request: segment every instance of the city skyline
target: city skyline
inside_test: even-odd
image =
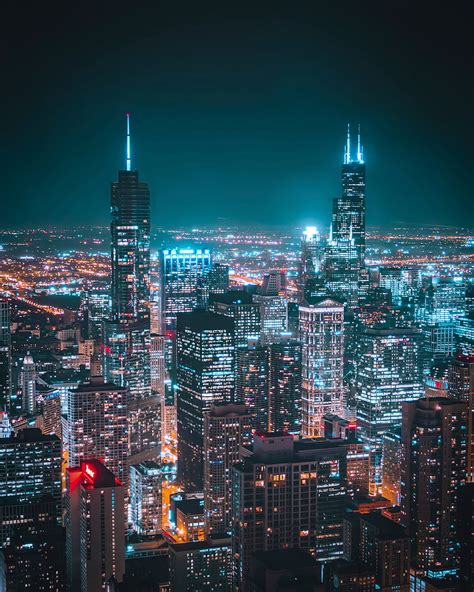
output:
[[[459,66],[444,72],[463,44],[444,36],[454,45],[441,59],[428,42],[435,37],[438,13],[410,10],[408,25],[384,7],[372,13],[365,4],[335,13],[336,35],[330,7],[254,7],[250,21],[223,4],[214,12],[192,6],[175,21],[174,7],[157,5],[148,12],[97,9],[96,14],[56,15],[38,37],[48,11],[40,13],[31,39],[26,16],[21,53],[38,42],[30,67],[40,58],[41,84],[34,75],[29,95],[48,97],[51,108],[11,148],[29,144],[54,112],[54,102],[80,86],[87,92],[54,113],[62,133],[48,128],[28,173],[12,175],[20,192],[37,173],[34,191],[44,195],[38,211],[27,190],[22,199],[9,197],[11,169],[4,179],[7,199],[2,220],[7,227],[11,208],[27,228],[0,229],[0,592],[283,592],[469,592],[474,590],[474,233],[468,192],[459,191],[470,174],[468,155],[457,156],[466,127],[444,130],[442,149],[435,135],[448,120],[432,118],[458,90],[448,83],[461,80]],[[175,97],[166,122],[171,133],[153,148],[163,100]],[[330,164],[343,112],[347,116],[336,170]],[[117,153],[121,153],[108,180],[109,198],[100,196],[101,178]],[[67,115],[94,103],[81,125],[67,126]],[[93,224],[105,201],[110,225]],[[308,102],[316,79],[324,91],[313,106]],[[81,142],[95,124],[87,151],[73,154]],[[419,112],[420,99],[433,89],[439,94]],[[378,40],[381,50],[368,57],[361,50]],[[128,103],[113,129],[107,126],[123,103]],[[57,85],[45,90],[52,64]],[[166,73],[170,84],[164,92],[156,84]],[[41,61],[63,39],[64,50]],[[413,198],[413,187],[425,187],[422,200]],[[63,89],[64,67],[75,76]],[[183,114],[195,125],[178,130]],[[21,99],[6,126],[14,126]],[[204,70],[210,92],[201,94]],[[104,68],[112,78],[93,79]],[[425,128],[423,152],[416,137]],[[443,150],[450,156],[432,166]],[[53,166],[40,168],[48,154]],[[53,39],[47,30],[60,22]],[[369,226],[383,214],[385,224]],[[105,137],[117,138],[112,151]],[[415,111],[405,120],[408,102]],[[396,223],[406,213],[411,222]]]

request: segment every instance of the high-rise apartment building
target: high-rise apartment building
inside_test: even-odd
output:
[[[203,460],[204,412],[217,402],[231,402],[234,397],[234,364],[235,360],[234,331],[234,320],[226,316],[201,311],[178,314],[177,327],[177,411],[178,433],[178,474],[187,491],[202,491],[203,481]]]
[[[402,449],[401,444],[401,433],[400,428],[395,428],[384,433],[382,437],[382,495],[394,505],[399,505],[400,503]]]
[[[11,342],[10,319],[10,301],[6,298],[0,298],[0,408],[4,409],[9,403],[12,387],[11,362]]]
[[[152,391],[159,394],[161,399],[165,396],[166,364],[165,356],[166,354],[166,337],[163,335],[152,334],[150,340],[150,368],[151,382],[150,382]]]
[[[183,543],[170,544],[169,554],[170,568],[170,592],[193,592],[199,590],[210,590],[218,592],[225,592],[232,589],[232,557],[231,540],[227,537],[217,537],[208,540]]]
[[[261,326],[260,309],[259,304],[252,302],[252,297],[248,292],[242,291],[230,291],[224,294],[211,295],[208,307],[209,312],[234,318],[234,335],[236,348],[247,347],[248,342],[260,339]]]
[[[232,534],[235,563],[234,570],[235,584],[241,583],[248,572],[251,555],[256,551],[270,550],[291,547],[299,547],[309,550],[318,560],[329,561],[342,555],[343,547],[342,528],[346,502],[347,482],[347,450],[343,443],[322,439],[294,441],[293,436],[283,433],[256,433],[254,438],[253,453],[234,466],[232,476]]]
[[[377,512],[371,512],[364,514],[347,514],[344,523],[344,555],[346,559],[361,561],[374,572],[376,589],[386,592],[410,592],[410,540],[409,536],[404,528],[390,519]]]
[[[327,413],[332,413],[338,415],[344,415],[345,394],[343,377],[344,331],[344,308],[342,304],[330,298],[316,299],[310,303],[306,301],[302,302],[299,309],[300,326],[299,331],[299,338],[302,348],[302,381],[301,388],[302,410],[302,436],[307,437],[319,436],[323,433],[322,418]]]
[[[128,482],[128,475],[127,462],[129,451],[128,393],[126,388],[105,382],[102,377],[91,377],[89,381],[79,384],[76,389],[71,389],[68,393],[66,431],[65,439],[70,466],[77,466],[82,462],[91,458],[100,458],[106,467],[124,483]]]
[[[414,328],[393,328],[368,328],[363,330],[359,338],[359,353],[357,366],[356,387],[357,422],[360,436],[364,443],[369,446],[371,455],[371,493],[378,492],[382,484],[382,437],[385,432],[402,423],[402,402],[416,400],[423,396],[421,346],[421,331]]]
[[[130,470],[130,512],[132,528],[138,535],[156,535],[161,532],[162,522],[162,476],[161,465],[155,461],[148,460],[135,465],[131,465]]]
[[[236,384],[235,401],[245,404],[252,417],[252,427],[258,431],[267,431],[269,426],[269,391],[268,373],[269,365],[269,351],[267,346],[263,346],[256,343],[249,343],[247,348],[240,348],[235,350],[236,360],[235,366]]]
[[[460,487],[466,482],[466,469],[468,407],[466,402],[453,401],[446,398],[424,398],[416,401],[403,403],[401,483],[401,495],[402,523],[409,531],[412,541],[412,558],[416,570],[427,576],[441,577],[456,573],[459,560],[459,543],[456,525],[456,512]]]
[[[282,338],[279,342],[275,342],[269,346],[268,366],[268,424],[270,432],[287,431],[297,434],[301,429],[301,364],[302,354],[300,342],[290,338],[286,339]]]
[[[37,408],[36,383],[37,375],[35,362],[29,351],[24,357],[22,366],[20,372],[20,386],[23,411],[29,414],[34,414]]]
[[[66,552],[69,591],[77,592],[106,591],[108,583],[114,578],[117,583],[122,583],[125,570],[125,545],[124,498],[125,488],[115,476],[98,460],[91,459],[77,467],[67,468],[67,487],[65,498]]]
[[[210,536],[219,533],[229,532],[231,527],[231,466],[240,461],[242,445],[251,443],[251,418],[245,405],[234,403],[224,403],[214,405],[204,413],[204,507],[206,522],[206,530]]]

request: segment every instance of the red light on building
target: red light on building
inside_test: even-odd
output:
[[[84,466],[83,472],[87,478],[93,481],[94,480],[96,475],[96,472],[89,464],[85,463]]]

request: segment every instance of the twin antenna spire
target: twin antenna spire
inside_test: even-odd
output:
[[[131,154],[130,133],[130,113],[126,113],[127,130],[126,143],[126,171],[131,171]]]
[[[346,144],[344,152],[344,164],[348,164],[352,162],[356,162],[363,163],[363,148],[361,145],[360,124],[358,124],[358,133],[357,152],[357,156],[356,160],[351,160],[350,149],[351,145],[350,138],[350,124],[348,124],[347,129],[347,137]]]

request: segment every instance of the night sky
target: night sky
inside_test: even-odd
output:
[[[473,166],[472,13],[468,1],[444,5],[441,11],[434,2],[205,2],[101,3],[101,9],[93,3],[39,3],[34,11],[24,4],[2,19],[2,95],[3,109],[1,226],[67,225],[109,222],[109,186],[124,163],[124,112],[132,113],[133,164],[152,190],[153,225],[164,227],[222,223],[293,224],[313,222],[328,225],[332,199],[340,190],[340,170],[347,122],[361,123],[367,168],[367,224],[422,223],[465,225],[473,222],[472,170]]]

